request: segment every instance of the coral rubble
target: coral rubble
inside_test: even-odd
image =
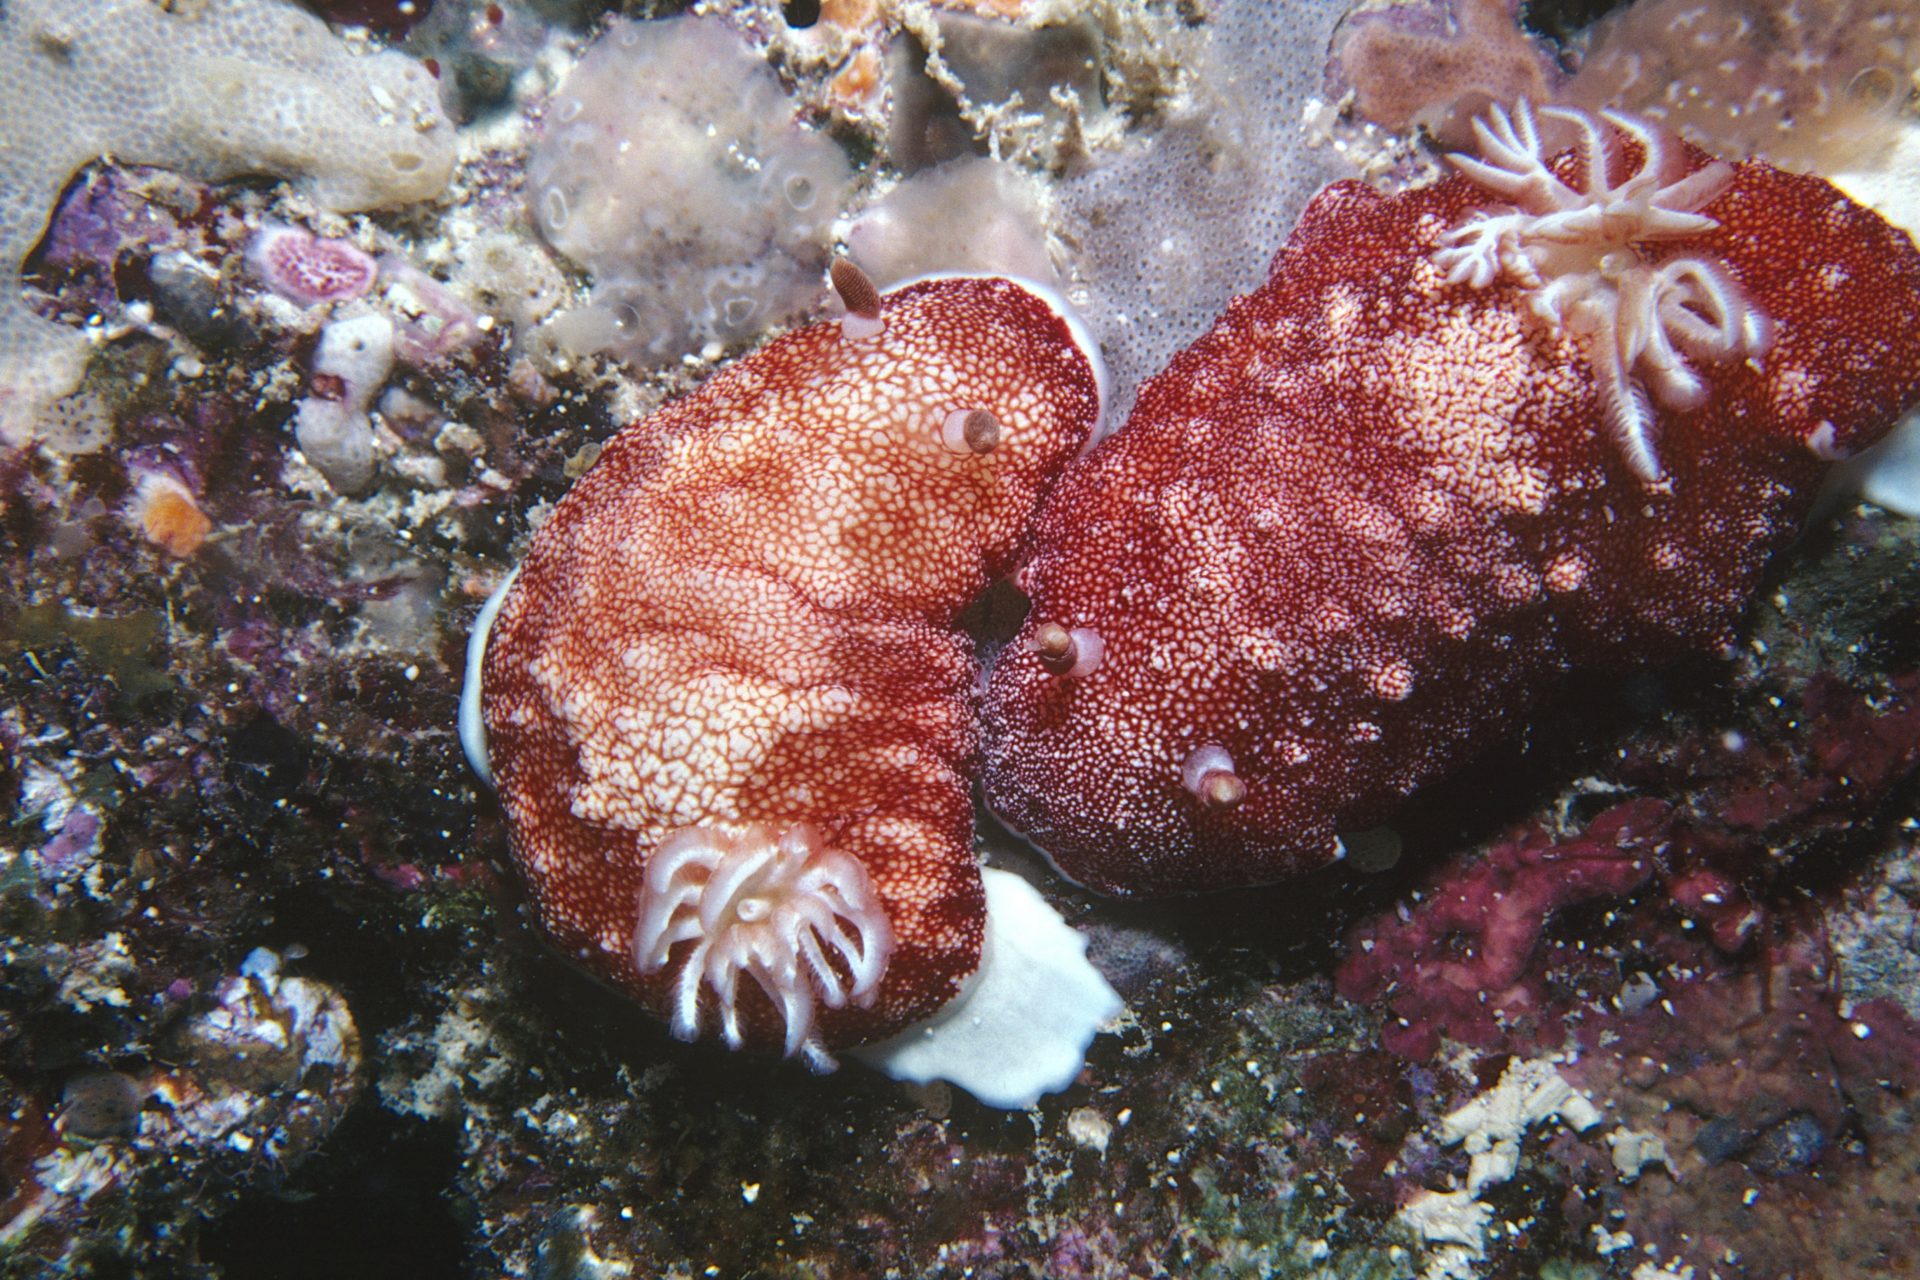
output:
[[[453,141],[423,68],[395,51],[356,58],[320,21],[284,0],[213,0],[171,7],[144,0],[106,0],[77,6],[57,0],[18,0],[0,13],[0,79],[8,105],[7,144],[0,165],[0,364],[0,442],[16,444],[30,434],[45,403],[75,389],[88,349],[83,333],[39,315],[21,297],[15,272],[39,238],[62,188],[82,166],[104,154],[209,180],[263,172],[293,179],[319,206],[354,210],[429,198],[445,187],[453,162]]]

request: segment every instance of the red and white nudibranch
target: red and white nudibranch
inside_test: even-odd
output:
[[[855,270],[833,273],[849,314],[779,338],[614,438],[536,533],[526,559],[483,616],[472,643],[461,728],[477,769],[493,778],[509,817],[512,849],[543,931],[558,948],[665,1019],[675,1035],[779,1050],[826,1070],[846,1047],[907,1078],[948,1077],[990,1102],[1015,1106],[1070,1083],[1097,1025],[1118,1010],[1118,998],[1084,959],[1084,944],[1026,885],[984,881],[972,848],[976,661],[953,620],[1022,550],[1038,500],[1098,427],[1102,394],[1094,349],[1055,298],[1007,278],[928,278],[881,297]],[[1065,1012],[1020,1004],[1049,989],[1065,994]],[[1017,937],[989,941],[1010,915]]]
[[[1727,645],[1768,560],[1798,529],[1828,463],[1871,444],[1920,389],[1920,256],[1909,239],[1823,181],[1753,163],[1723,164],[1631,117],[1549,113],[1575,128],[1576,146],[1549,158],[1525,108],[1482,124],[1483,157],[1429,188],[1388,197],[1352,181],[1322,191],[1276,258],[1269,279],[1143,389],[1129,422],[1069,470],[1044,507],[1020,582],[1033,603],[1022,637],[1002,650],[989,679],[984,725],[987,801],[1076,881],[1115,895],[1186,891],[1271,881],[1339,858],[1342,832],[1375,828],[1403,797],[1510,730],[1569,666],[1633,666]]]

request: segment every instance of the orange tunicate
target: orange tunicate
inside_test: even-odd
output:
[[[878,22],[880,15],[875,0],[822,0],[820,8],[820,22],[850,31],[858,31]]]
[[[1028,0],[935,0],[936,7],[957,11],[970,12],[983,17],[993,17],[1017,20],[1024,19],[1029,11]]]
[[[170,476],[150,472],[140,478],[134,501],[134,512],[142,532],[148,541],[181,559],[192,556],[204,542],[212,528],[211,520],[199,507],[193,495],[182,483]]]
[[[879,52],[873,46],[865,46],[855,51],[845,64],[833,77],[830,83],[830,95],[835,106],[850,114],[857,113],[877,102],[881,81],[881,62]]]

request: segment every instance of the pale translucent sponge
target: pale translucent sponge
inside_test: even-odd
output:
[[[831,227],[852,182],[851,169],[836,144],[796,123],[794,105],[771,70],[727,26],[713,19],[681,18],[654,22],[616,21],[582,58],[548,105],[544,134],[528,166],[527,189],[534,220],[551,245],[595,277],[591,304],[552,321],[547,335],[573,353],[604,352],[642,366],[671,361],[712,341],[737,342],[798,314],[819,295]]]
[[[1032,183],[1011,166],[985,157],[966,156],[914,174],[853,221],[847,235],[850,254],[883,287],[937,272],[1001,275],[1042,282],[1058,289],[1060,283],[1046,244],[1040,199]]]
[[[1118,395],[1107,411],[1115,421],[1125,421],[1135,389],[1211,326],[1230,300],[1263,284],[1273,255],[1312,196],[1337,175],[1343,161],[1300,126],[1307,104],[1323,89],[1329,39],[1351,0],[1244,1],[1209,5],[1201,46],[1177,57],[1190,89],[1169,103],[1154,132],[1128,133],[1118,151],[1099,150],[1057,184],[1055,229],[1076,260],[1069,294],[1100,340]]]
[[[0,204],[0,442],[24,439],[45,402],[74,390],[84,366],[88,347],[81,332],[37,315],[21,297],[18,267],[42,235],[64,185],[83,166],[108,154],[121,163],[155,165],[209,181],[256,173],[285,177],[320,206],[345,211],[428,199],[443,191],[454,165],[454,136],[438,106],[432,77],[418,62],[396,52],[357,55],[319,19],[283,0],[6,0],[0,12]]]

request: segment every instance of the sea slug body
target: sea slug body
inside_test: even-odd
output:
[[[825,1070],[837,1050],[893,1036],[953,1002],[981,966],[985,892],[971,844],[977,665],[953,619],[1022,549],[1039,497],[1097,427],[1100,376],[1076,330],[1049,299],[1005,278],[929,278],[881,297],[856,271],[833,273],[850,313],[782,337],[615,437],[542,526],[474,649],[465,727],[477,765],[493,776],[510,820],[512,852],[549,940],[596,975],[646,1004],[680,1036],[783,1051]]]
[[[1820,180],[1749,162],[1727,166],[1629,117],[1540,113],[1574,133],[1570,151],[1547,153],[1537,118],[1524,108],[1481,125],[1482,157],[1429,188],[1386,197],[1357,182],[1334,183],[1313,201],[1261,287],[1143,388],[1129,422],[1068,471],[1041,512],[1031,556],[1016,573],[1032,612],[991,671],[983,727],[988,802],[1078,882],[1115,895],[1178,892],[1273,881],[1338,859],[1342,833],[1376,827],[1408,793],[1509,731],[1570,666],[1626,668],[1727,645],[1770,556],[1797,531],[1828,463],[1870,445],[1920,390],[1920,256],[1906,237]]]

